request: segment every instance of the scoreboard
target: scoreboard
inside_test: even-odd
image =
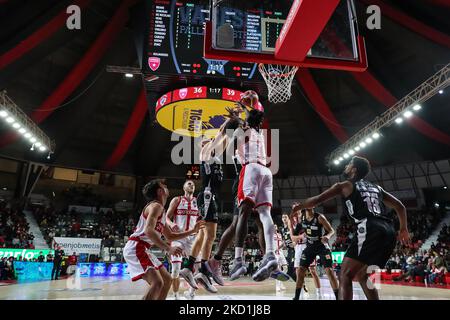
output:
[[[180,1],[170,0],[147,0],[147,21],[148,25],[145,48],[146,52],[143,63],[145,73],[157,75],[161,74],[170,75],[188,75],[193,76],[240,79],[245,80],[253,80],[260,77],[255,63],[245,63],[207,59],[203,59],[204,35],[204,23],[209,20],[210,16],[209,0]]]
[[[204,25],[210,18],[210,0],[193,0],[189,1],[177,0],[147,0],[146,5],[147,28],[144,59],[143,64],[145,73],[152,75],[175,75],[209,77],[248,81],[263,81],[258,71],[257,64],[208,59],[203,58],[204,38]],[[288,11],[273,10],[272,4],[270,10],[266,8],[268,2],[260,2],[259,7],[248,8],[224,7],[220,8],[220,15],[215,18],[232,23],[235,29],[234,36],[237,42],[242,46],[252,50],[260,50],[266,47],[273,47],[277,39],[283,24],[279,21],[287,16]]]
[[[166,93],[158,99],[155,110],[157,122],[164,128],[168,130],[185,136],[198,137],[202,135],[213,137],[218,131],[227,118],[225,117],[230,113],[226,110],[235,106],[236,102],[241,99],[244,93],[238,90],[227,88],[217,88],[201,86],[189,87],[175,90]]]
[[[263,82],[256,63],[236,62],[203,58],[204,40],[204,24],[213,17],[213,47],[217,49],[253,53],[273,54],[277,40],[281,32],[290,10],[292,0],[263,1],[259,0],[223,0],[214,8],[210,9],[210,0],[146,0],[146,15],[147,19],[145,51],[143,65],[145,74],[154,75],[174,75],[220,78],[235,80]],[[321,59],[358,60],[356,18],[351,0],[342,0],[325,28],[309,52],[307,56]],[[308,30],[299,30],[299,36],[304,32]],[[228,31],[220,33],[221,28]]]

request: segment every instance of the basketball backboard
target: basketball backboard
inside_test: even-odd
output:
[[[206,23],[204,54],[205,58],[273,64],[283,64],[303,67],[357,71],[363,71],[367,69],[367,61],[364,40],[358,33],[357,20],[353,0],[329,0],[325,1],[309,0],[279,1],[243,0],[213,0],[211,11],[211,21]]]

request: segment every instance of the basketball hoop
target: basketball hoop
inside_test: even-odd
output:
[[[292,94],[291,90],[293,79],[298,69],[298,66],[282,65],[276,65],[270,64],[266,65],[261,63],[259,66],[259,70],[265,81],[267,85],[268,89],[268,97],[269,101],[276,104],[279,103],[284,103],[291,99]]]

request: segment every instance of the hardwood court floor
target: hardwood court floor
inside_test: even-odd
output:
[[[76,280],[72,278],[64,280],[29,283],[5,284],[0,286],[0,299],[5,300],[81,300],[140,300],[146,290],[147,285],[143,280],[133,283],[127,278],[105,277],[95,277],[93,278],[80,278]],[[284,282],[286,289],[280,292],[275,292],[275,281],[271,279],[257,283],[248,278],[243,278],[233,282],[226,281],[226,285],[222,287],[217,286],[219,293],[214,295],[208,293],[203,289],[198,290],[195,300],[288,300],[292,298],[295,286],[294,281]],[[445,289],[381,284],[380,299],[389,300],[450,300],[450,289]],[[322,287],[322,300],[335,300],[334,295],[326,279],[321,279]],[[305,282],[310,292],[302,298],[308,300],[316,300],[320,298],[316,295],[312,279],[307,278]],[[364,294],[358,284],[354,283],[354,300],[365,300]],[[181,300],[185,300],[183,294],[187,285],[182,281],[180,292],[182,296]],[[171,292],[168,299],[173,299]]]

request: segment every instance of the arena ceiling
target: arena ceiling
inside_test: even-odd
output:
[[[97,0],[59,1],[1,0],[0,5],[0,90],[4,89],[20,108],[38,122],[40,126],[57,144],[56,152],[49,162],[60,165],[100,170],[106,168],[114,171],[147,176],[185,176],[185,167],[172,165],[170,159],[171,146],[170,133],[156,124],[151,112],[157,97],[164,93],[164,86],[157,92],[148,92],[146,97],[140,96],[145,84],[139,76],[129,79],[120,74],[105,72],[106,65],[140,67],[134,32],[139,26],[134,18],[139,16],[139,0]],[[381,30],[368,31],[362,23],[359,30],[365,35],[369,60],[369,70],[362,74],[323,70],[303,70],[297,75],[291,101],[283,105],[270,105],[265,101],[270,127],[280,129],[280,177],[328,173],[325,158],[335,148],[450,61],[450,6],[447,1],[434,0],[386,1],[357,0],[358,17],[365,17],[367,4],[380,4],[383,16]],[[387,129],[382,140],[368,150],[366,154],[375,165],[388,165],[394,163],[450,158],[450,91],[428,100],[421,112],[419,121],[412,125],[404,125]],[[46,162],[45,156],[38,158],[21,139],[12,139],[5,124],[0,124],[0,154],[4,156]],[[46,36],[44,31],[50,30],[49,24],[74,1],[83,6],[82,30],[72,32],[62,25]],[[20,51],[24,41],[32,41],[29,50]],[[166,88],[181,87],[184,83],[167,83]]]

